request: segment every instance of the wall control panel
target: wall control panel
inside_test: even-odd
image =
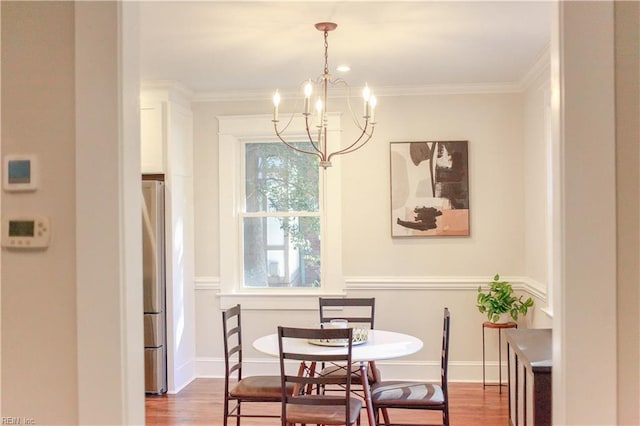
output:
[[[49,246],[51,235],[51,228],[49,218],[42,216],[15,216],[2,219],[2,247],[12,249],[41,249]]]
[[[15,192],[18,191],[36,191],[38,183],[38,173],[37,160],[34,155],[6,155],[3,160],[3,187],[5,191]]]

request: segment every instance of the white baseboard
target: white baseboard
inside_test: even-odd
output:
[[[169,388],[167,393],[172,394],[176,394],[179,392],[194,380],[199,377],[196,372],[197,366],[197,361],[195,362],[188,362],[178,367],[174,371],[173,384],[169,383]],[[222,371],[224,372],[224,368]],[[223,364],[224,367],[224,361]]]

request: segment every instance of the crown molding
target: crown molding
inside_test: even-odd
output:
[[[190,101],[194,99],[195,93],[189,87],[178,81],[166,80],[153,80],[149,81],[141,81],[140,88],[142,92],[163,92],[167,93],[171,96],[175,96],[183,98]]]
[[[524,91],[531,87],[545,74],[547,75],[547,80],[550,75],[550,46],[547,46],[541,53],[538,58],[534,64],[524,76],[521,81],[520,85],[523,91]]]
[[[417,86],[396,86],[376,87],[376,97],[405,96],[444,95],[473,94],[492,94],[519,93],[523,91],[521,82],[513,82],[511,83],[486,83],[464,84],[440,84]],[[247,90],[243,91],[210,92],[194,94],[192,98],[192,102],[224,102],[247,101],[260,101],[271,100],[273,93],[262,90]],[[283,98],[295,98],[299,97],[299,93],[295,91],[281,91],[280,92]],[[340,94],[336,91],[333,97],[337,98],[346,96],[344,94]],[[352,88],[353,92],[358,93],[362,88]]]
[[[390,86],[376,87],[376,97],[406,96],[445,95],[491,94],[521,93],[528,89],[543,73],[548,72],[550,64],[550,49],[548,45],[541,53],[536,61],[520,81],[496,83],[441,84],[410,86]],[[192,102],[221,102],[260,101],[271,100],[274,91],[258,90],[240,90],[201,92],[197,93],[182,83],[168,80],[158,80],[154,81],[143,81],[140,88],[147,91],[160,90],[177,92]],[[295,98],[299,97],[298,91],[292,90],[285,90],[280,93],[285,98]],[[341,91],[336,90],[331,97],[346,97]],[[355,93],[359,93],[362,87],[352,88]]]

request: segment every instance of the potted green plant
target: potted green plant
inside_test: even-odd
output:
[[[529,308],[533,306],[535,301],[530,297],[524,301],[523,296],[517,297],[513,295],[513,288],[507,281],[500,281],[500,277],[497,273],[489,284],[489,288],[487,293],[482,291],[482,286],[478,286],[477,303],[477,307],[480,312],[487,315],[490,322],[497,323],[501,321],[501,315],[506,314],[516,322],[519,315],[525,316]]]

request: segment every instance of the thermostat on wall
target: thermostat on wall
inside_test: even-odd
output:
[[[33,155],[5,155],[3,162],[3,188],[7,191],[33,191],[37,189],[38,174],[36,157]]]
[[[49,246],[51,232],[49,218],[42,216],[15,216],[2,219],[2,247],[14,249],[36,249],[45,248]]]

